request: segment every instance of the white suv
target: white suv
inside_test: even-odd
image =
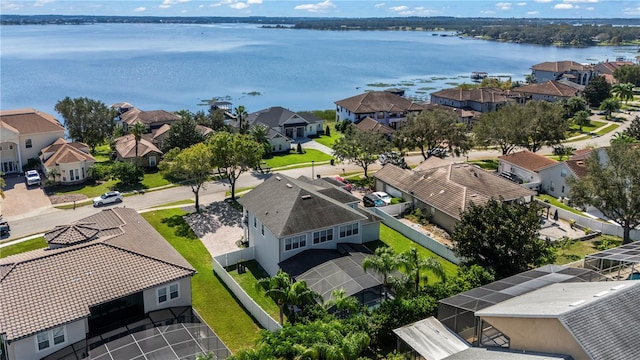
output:
[[[117,191],[111,191],[106,193],[105,193],[98,197],[94,198],[93,202],[93,206],[95,207],[100,206],[111,203],[119,203],[123,201],[121,193]]]
[[[25,179],[27,186],[35,185],[40,186],[41,184],[41,179],[37,170],[28,170],[25,175]]]

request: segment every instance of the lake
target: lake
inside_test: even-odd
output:
[[[483,71],[492,76],[511,76],[513,80],[523,80],[533,64],[548,61],[571,60],[584,63],[635,55],[636,47],[608,47],[568,48],[504,43],[458,38],[447,33],[384,31],[325,31],[278,29],[263,29],[251,24],[186,25],[182,24],[97,24],[89,25],[2,26],[0,30],[0,109],[32,107],[58,116],[53,107],[64,97],[88,97],[109,104],[126,101],[143,110],[207,109],[201,104],[213,98],[232,102],[234,106],[243,105],[250,112],[273,106],[283,106],[295,111],[335,108],[334,101],[359,94],[367,90],[380,90],[391,87],[405,88],[408,96],[426,100],[433,91],[470,81],[469,76],[473,71]]]

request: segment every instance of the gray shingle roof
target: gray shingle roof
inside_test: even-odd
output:
[[[327,194],[323,194],[315,185],[280,174],[275,174],[238,200],[240,204],[251,212],[278,238],[291,235],[351,222],[366,220],[367,218],[358,211],[331,197]]]
[[[323,120],[308,112],[304,112],[296,113],[288,109],[281,107],[271,107],[247,115],[247,122],[252,126],[258,124],[262,124],[272,128],[281,126],[286,122],[292,119],[294,123],[314,124],[323,121]]]

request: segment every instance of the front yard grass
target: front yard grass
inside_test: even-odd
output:
[[[580,131],[580,127],[578,125],[572,124],[569,129],[569,133],[566,137],[571,137],[586,133],[589,133],[607,124],[606,122],[591,120],[589,125],[582,126],[582,131]]]
[[[11,245],[4,247],[0,248],[0,258],[2,258],[21,253],[33,250],[48,247],[44,237],[38,237],[33,239],[32,239]]]
[[[499,165],[499,160],[497,159],[485,159],[481,160],[471,160],[467,162],[480,166],[483,169],[491,171],[497,170]]]
[[[325,130],[328,125],[330,129],[330,136],[322,135],[318,137],[313,139],[315,141],[328,147],[332,148],[337,140],[343,137],[342,133],[336,130],[335,126],[336,122],[334,121],[325,121]]]
[[[613,123],[608,125],[599,131],[596,132],[597,135],[601,136],[608,133],[613,131],[617,129],[620,125],[618,124],[613,124]]]
[[[118,180],[110,180],[102,182],[89,182],[82,184],[74,185],[54,186],[47,188],[47,191],[57,195],[62,194],[82,194],[89,198],[93,198],[112,190],[117,190],[123,192],[145,190],[172,184],[172,182],[164,178],[157,170],[153,172],[145,173],[143,180],[138,184],[122,186]]]
[[[260,329],[253,319],[237,301],[226,287],[213,271],[211,256],[203,244],[193,233],[182,217],[187,214],[179,209],[170,209],[166,210],[158,210],[141,214],[190,264],[197,270],[197,274],[192,277],[192,300],[193,306],[220,338],[229,348],[234,353],[243,348],[252,347],[259,334]]]
[[[312,149],[305,149],[305,153],[301,154],[292,151],[291,153],[284,155],[275,155],[271,158],[266,159],[262,160],[266,163],[266,165],[262,165],[263,169],[265,166],[273,168],[278,168],[298,164],[309,164],[310,167],[312,160],[316,163],[327,162],[331,160],[333,157],[318,150]]]

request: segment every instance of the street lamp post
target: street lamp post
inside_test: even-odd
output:
[[[310,161],[312,162],[312,179],[315,179],[314,168],[314,160]]]

